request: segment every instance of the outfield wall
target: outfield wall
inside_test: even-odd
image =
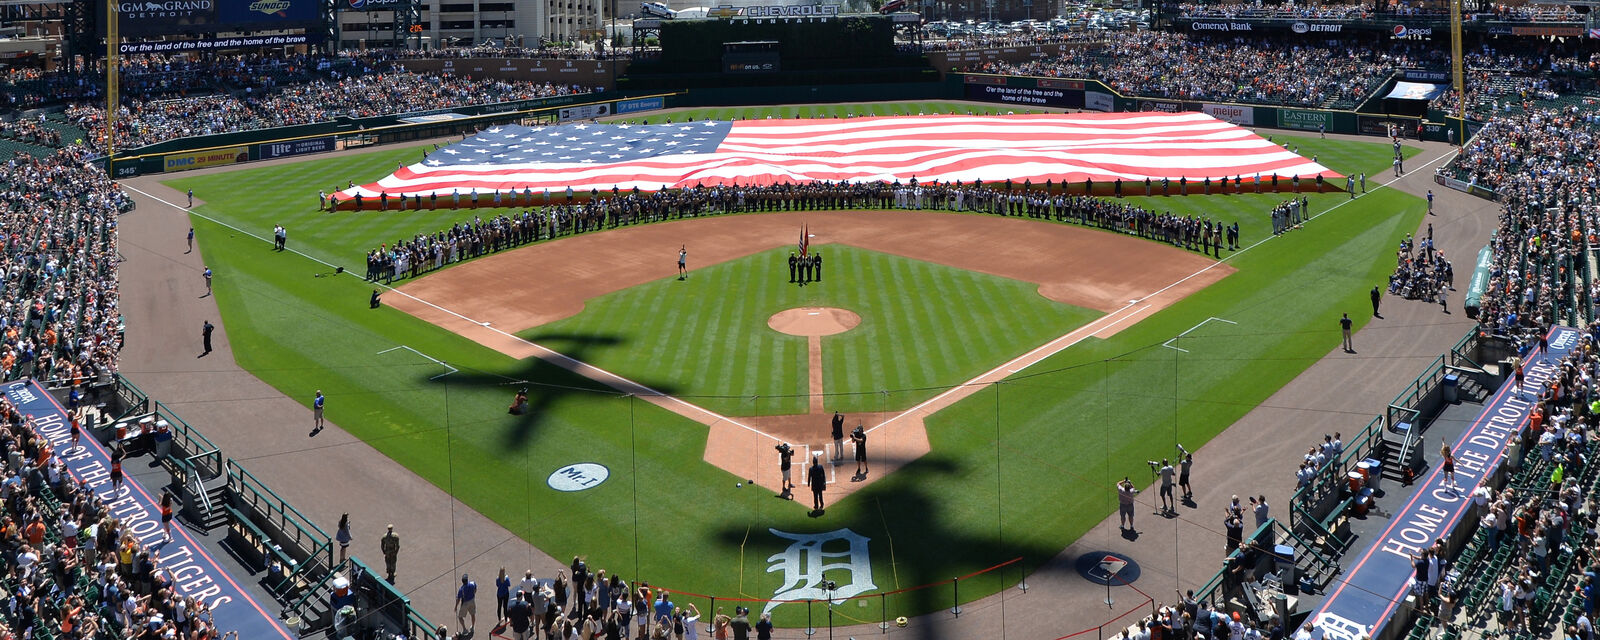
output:
[[[402,63],[408,70],[421,73],[452,74],[474,78],[489,78],[509,81],[548,82],[558,84],[577,84],[588,87],[597,87],[604,91],[612,90],[618,77],[626,74],[629,64],[628,59],[579,60],[509,58],[462,58],[458,59],[408,59]]]
[[[1466,141],[1482,127],[1482,123],[1449,117],[1437,122],[1411,115],[1377,114],[1122,95],[1099,80],[947,73],[942,81],[703,88],[631,98],[624,92],[610,91],[362,118],[340,118],[329,122],[183,138],[131,150],[117,160],[114,177],[175,171],[334,150],[353,138],[360,144],[384,144],[455,135],[481,127],[543,117],[564,117],[560,107],[595,109],[583,117],[616,115],[668,107],[681,107],[940,100],[967,100],[1034,108],[1057,108],[1107,112],[1159,111],[1164,112],[1199,111],[1242,126],[1357,135],[1386,135],[1393,124],[1407,137],[1425,140],[1449,141],[1451,129],[1464,133],[1455,137]],[[564,82],[602,84],[597,81],[615,61],[479,59],[411,61],[418,71],[451,70],[517,79],[559,78]],[[949,69],[952,61],[1021,60],[1051,55],[1083,43],[1067,43],[928,54],[936,66]],[[663,96],[661,102],[642,107],[638,101]]]
[[[1035,108],[1048,107],[1107,112],[1151,111],[1166,112],[1200,111],[1242,126],[1357,135],[1387,135],[1390,124],[1400,127],[1403,138],[1416,139],[1421,124],[1420,139],[1430,141],[1448,141],[1450,128],[1461,129],[1461,120],[1449,117],[1437,122],[1411,115],[1359,113],[1355,111],[1286,107],[1154,97],[1125,96],[1099,80],[1010,76],[989,74],[950,74],[951,82],[965,99]],[[1467,120],[1463,139],[1468,139],[1482,127],[1482,123]]]

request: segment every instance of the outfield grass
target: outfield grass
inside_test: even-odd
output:
[[[580,315],[519,333],[523,337],[562,352],[590,344],[585,361],[626,377],[641,376],[672,380],[689,401],[726,415],[769,415],[807,413],[807,339],[778,333],[767,326],[767,320],[778,311],[803,306],[839,307],[858,313],[863,323],[846,333],[823,338],[825,389],[850,395],[830,396],[828,409],[850,412],[902,409],[935,393],[937,388],[958,384],[1099,316],[1096,311],[1053,302],[1038,294],[1036,284],[840,245],[823,245],[827,279],[801,288],[786,281],[788,248],[769,251],[694,271],[688,280],[666,279],[590,299]],[[866,391],[922,389],[921,394],[896,394],[902,405],[884,407],[882,395]],[[885,358],[884,354],[920,354],[917,358]],[[951,300],[984,301],[980,304],[951,304]]]
[[[960,102],[938,101],[917,101],[911,102],[799,105],[752,107],[713,107],[677,110],[671,112],[604,119],[603,122],[627,122],[653,124],[674,121],[717,119],[723,120],[738,119],[836,118],[872,116],[913,115],[944,113],[977,114],[1044,113],[1044,110],[1031,110],[1012,105],[988,105]]]
[[[487,212],[315,212],[315,191],[333,180],[370,181],[419,156],[414,147],[168,181],[208,202],[194,211],[200,250],[217,274],[216,295],[239,363],[289,396],[308,402],[312,388],[328,392],[329,419],[557,558],[584,553],[592,565],[682,589],[726,595],[770,596],[781,582],[765,560],[784,546],[766,528],[813,532],[847,526],[871,539],[875,584],[882,590],[938,581],[1018,556],[1035,568],[1115,509],[1110,479],[1146,473],[1141,461],[1169,454],[1175,441],[1195,449],[1329,351],[1338,341],[1337,312],[1364,307],[1367,288],[1387,275],[1392,246],[1419,224],[1425,205],[1418,199],[1385,189],[1347,205],[1343,194],[1311,194],[1312,212],[1340,207],[1302,229],[1261,245],[1231,261],[1239,272],[1107,340],[1089,340],[998,386],[991,387],[928,420],[933,452],[839,503],[820,521],[806,517],[802,507],[734,484],[738,479],[700,462],[707,429],[635,399],[569,389],[596,385],[535,361],[516,361],[394,310],[366,310],[367,287],[358,277],[316,278],[326,267],[220,225],[219,221],[266,237],[274,223],[290,227],[290,247],[331,262],[357,267],[366,248]],[[1150,198],[1149,206],[1239,221],[1247,245],[1267,236],[1266,212],[1277,195]],[[1388,147],[1294,136],[1301,148],[1337,171],[1379,174],[1388,168]],[[605,463],[619,479],[580,494],[546,490],[542,479],[557,468],[579,460]],[[890,617],[949,606],[946,587],[888,599]],[[670,393],[691,386],[666,367],[641,367],[639,381]],[[1022,576],[1015,571],[961,583],[962,600],[980,597]],[[533,381],[533,413],[508,417],[503,409],[521,380]],[[1188,355],[1159,345],[1210,316],[1239,323],[1202,326],[1182,342]],[[463,369],[435,381],[439,367],[404,350],[378,354],[402,344]],[[568,354],[581,359],[604,357],[605,339],[574,343]],[[878,366],[928,355],[910,351],[861,355]],[[803,624],[803,609],[779,608],[779,623]],[[885,393],[885,403],[904,405],[922,390]]]

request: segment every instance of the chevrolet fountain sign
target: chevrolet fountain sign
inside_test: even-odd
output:
[[[736,16],[729,16],[740,18],[828,18],[837,17],[840,13],[840,6],[836,4],[817,4],[815,5],[756,5],[744,7]],[[714,15],[729,15],[728,9],[736,9],[727,5],[707,13]]]

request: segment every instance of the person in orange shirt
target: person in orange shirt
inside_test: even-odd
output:
[[[24,537],[31,545],[38,545],[42,544],[45,533],[45,527],[38,518],[34,518],[29,524],[24,527]]]

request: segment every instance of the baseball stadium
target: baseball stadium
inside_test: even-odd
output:
[[[1322,4],[808,1],[700,6],[679,2],[348,0],[141,2],[0,0],[0,183],[3,470],[0,639],[752,639],[830,637],[1389,640],[1594,637],[1597,504],[1596,191],[1600,34],[1586,4]]]

